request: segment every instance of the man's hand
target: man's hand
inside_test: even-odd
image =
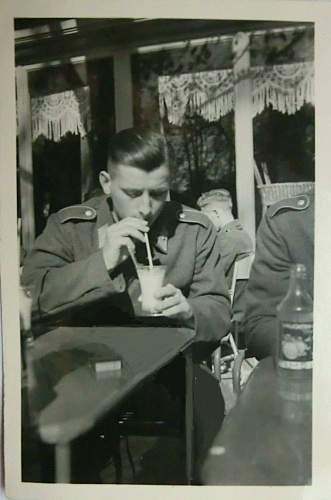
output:
[[[155,293],[155,297],[158,301],[156,307],[157,311],[162,313],[166,317],[177,319],[185,322],[193,317],[193,311],[190,304],[180,290],[171,284],[167,284]]]
[[[135,245],[134,240],[138,240],[144,243],[144,233],[149,231],[148,223],[145,220],[131,217],[127,217],[119,222],[111,225],[107,229],[106,236],[103,248],[102,247],[103,256],[107,270],[111,271],[122,262],[131,254],[135,252]]]

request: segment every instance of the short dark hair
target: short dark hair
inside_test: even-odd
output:
[[[110,140],[108,152],[108,157],[107,168],[110,173],[114,171],[118,165],[132,166],[143,170],[149,172],[168,162],[168,157],[166,145],[164,138],[161,134],[153,130],[129,128],[121,131],[114,135]]]

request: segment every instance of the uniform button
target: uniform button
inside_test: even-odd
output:
[[[183,213],[182,212],[179,216],[180,219],[184,219],[185,218],[185,214]]]
[[[85,215],[88,217],[92,216],[92,210],[89,210],[89,209],[85,211]]]
[[[302,206],[306,203],[305,202],[303,199],[299,199],[301,200],[298,200],[297,204],[299,205],[297,206]]]

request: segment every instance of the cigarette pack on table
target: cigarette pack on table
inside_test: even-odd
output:
[[[94,369],[97,374],[107,372],[119,372],[122,368],[122,361],[120,357],[115,353],[111,353],[107,352],[107,353],[95,356],[93,360],[92,359],[92,364]]]

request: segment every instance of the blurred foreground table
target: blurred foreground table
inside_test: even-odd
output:
[[[168,363],[183,351],[186,359],[186,427],[187,473],[189,481],[192,471],[192,431],[193,427],[192,402],[192,361],[189,347],[194,336],[193,330],[163,327],[60,327],[38,338],[28,352],[29,406],[31,414],[43,442],[55,445],[56,482],[70,482],[70,442],[93,427],[96,422],[115,407],[143,381]],[[118,371],[109,371],[97,376],[93,363],[100,354],[107,356],[107,352],[122,359],[122,369]]]
[[[237,404],[229,413],[225,419],[221,430],[215,439],[204,465],[202,475],[203,483],[207,485],[307,485],[311,484],[311,460],[312,436],[311,401],[296,402],[283,400],[279,394],[276,375],[271,357],[261,361],[253,372],[240,396]]]

